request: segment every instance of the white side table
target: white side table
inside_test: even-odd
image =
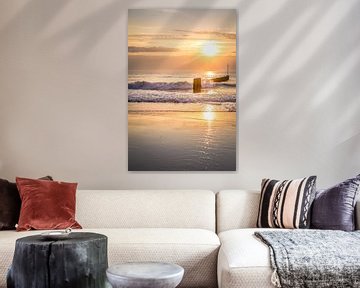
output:
[[[108,280],[114,288],[176,288],[180,283],[184,274],[184,269],[178,265],[169,263],[153,262],[136,262],[132,263],[119,264],[109,267],[106,272]]]

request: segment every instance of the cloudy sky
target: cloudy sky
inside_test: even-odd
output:
[[[226,10],[178,9],[174,10],[168,9],[161,10],[149,9],[145,10],[139,9],[131,9],[128,14],[128,41],[129,63],[129,71],[136,70],[171,71],[170,70],[202,71],[209,70],[223,70],[227,63],[230,65],[231,70],[235,70],[236,44],[236,10]]]

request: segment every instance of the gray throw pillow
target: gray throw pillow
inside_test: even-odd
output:
[[[312,205],[311,224],[311,228],[318,229],[336,230],[353,231],[355,228],[355,203],[360,184],[360,174],[354,178],[348,179],[334,186],[327,189],[317,191]]]

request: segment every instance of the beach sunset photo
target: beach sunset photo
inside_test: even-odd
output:
[[[236,171],[236,10],[220,9],[205,10],[201,9],[133,9],[128,11],[128,171]]]

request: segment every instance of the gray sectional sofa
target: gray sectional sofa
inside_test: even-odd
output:
[[[184,267],[185,271],[184,277],[180,287],[218,287],[222,288],[251,287],[272,287],[270,282],[271,272],[268,247],[253,236],[259,202],[259,192],[255,191],[229,190],[221,191],[217,194],[208,190],[78,190],[76,218],[84,229],[79,231],[90,231],[108,235],[108,253],[109,265],[122,262],[143,261],[162,261],[175,263]],[[6,287],[6,272],[12,261],[16,238],[42,233],[42,231],[17,232],[13,231],[0,231],[0,288]]]

